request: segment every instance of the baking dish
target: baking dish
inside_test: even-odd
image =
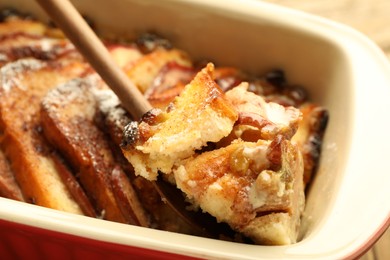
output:
[[[249,72],[261,74],[275,68],[283,68],[289,81],[305,86],[314,101],[329,109],[330,119],[326,134],[319,168],[315,178],[309,189],[300,240],[297,244],[286,246],[256,246],[209,239],[125,225],[66,213],[0,198],[1,255],[6,257],[67,258],[79,258],[89,256],[97,258],[114,258],[136,256],[144,258],[181,259],[186,257],[230,259],[287,258],[296,259],[315,258],[322,259],[355,258],[364,253],[379,237],[390,224],[390,192],[387,187],[390,180],[385,163],[387,159],[386,150],[390,143],[386,135],[390,129],[390,123],[387,118],[388,104],[387,99],[390,95],[390,65],[383,53],[370,40],[348,27],[317,17],[300,12],[257,1],[206,1],[98,0],[94,1],[80,0],[74,2],[81,12],[92,20],[99,33],[108,37],[120,37],[131,39],[145,31],[156,31],[171,40],[174,45],[186,51],[196,60],[206,59],[217,64],[237,66]],[[14,7],[21,11],[30,13],[41,19],[46,19],[43,13],[31,0],[1,0],[0,7]]]

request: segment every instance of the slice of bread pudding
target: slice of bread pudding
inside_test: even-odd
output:
[[[184,89],[178,97],[163,111],[155,109],[150,111],[138,122],[132,121],[125,129],[122,149],[126,157],[132,164],[136,173],[152,181],[161,173],[183,191],[189,201],[197,208],[214,216],[218,222],[227,222],[233,230],[243,234],[259,244],[290,244],[296,242],[301,214],[304,207],[303,160],[298,146],[291,142],[291,138],[297,130],[301,119],[301,112],[293,107],[285,107],[275,103],[265,101],[262,97],[247,91],[248,83],[243,83],[224,94],[214,80],[214,65],[208,64]]]
[[[125,130],[125,137],[129,143],[125,146],[132,148],[123,150],[126,157],[133,165],[137,174],[142,176],[150,180],[156,180],[159,171],[169,174],[174,166],[192,155],[198,150],[207,145],[208,142],[217,142],[230,133],[237,118],[237,113],[232,105],[226,98],[224,94],[212,79],[213,65],[210,64],[197,75],[191,83],[187,85],[185,89],[178,98],[173,101],[165,112],[158,109],[154,109],[145,115],[140,123],[133,122],[128,125]]]

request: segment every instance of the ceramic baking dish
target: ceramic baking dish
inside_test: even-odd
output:
[[[390,64],[379,48],[361,34],[345,26],[317,17],[300,12],[257,1],[226,0],[222,1],[192,0],[182,1],[123,0],[79,0],[74,2],[81,12],[90,18],[101,34],[131,39],[143,32],[152,30],[158,32],[172,41],[174,45],[187,51],[195,60],[206,59],[219,64],[236,66],[258,75],[275,68],[283,68],[289,81],[305,86],[314,101],[329,109],[330,119],[324,140],[320,166],[308,193],[300,241],[294,245],[284,246],[264,246],[240,244],[173,233],[115,223],[66,213],[0,198],[0,256],[7,258],[79,258],[92,257],[100,259],[127,257],[172,259],[199,258],[236,259],[327,259],[356,258],[367,250],[379,237],[389,225],[390,211],[390,176],[387,164],[390,155],[386,152],[390,145],[390,121],[388,117],[390,92]],[[41,19],[47,19],[32,0],[0,0],[0,7],[15,7],[21,11],[30,13]]]

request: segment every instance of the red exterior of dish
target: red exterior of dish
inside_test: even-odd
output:
[[[29,226],[7,221],[0,220],[0,259],[53,259],[57,260],[66,259],[197,259],[191,257],[141,248],[110,243],[76,236]]]

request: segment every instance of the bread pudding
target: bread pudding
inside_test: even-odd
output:
[[[194,61],[184,51],[172,47],[167,40],[147,33],[131,43],[104,41],[113,58],[154,107],[140,119],[131,118],[115,95],[59,30],[27,17],[8,12],[0,24],[0,168],[0,196],[68,212],[134,225],[196,235],[201,235],[175,213],[161,198],[153,183],[159,177],[177,187],[191,206],[188,210],[210,215],[218,222],[225,222],[237,235],[231,240],[242,241],[238,236],[248,238],[250,243],[274,245],[295,243],[305,202],[305,188],[310,182],[318,164],[322,139],[328,117],[326,109],[310,102],[304,88],[287,83],[282,71],[276,70],[262,76],[249,75],[237,68],[225,67],[210,62]]]

